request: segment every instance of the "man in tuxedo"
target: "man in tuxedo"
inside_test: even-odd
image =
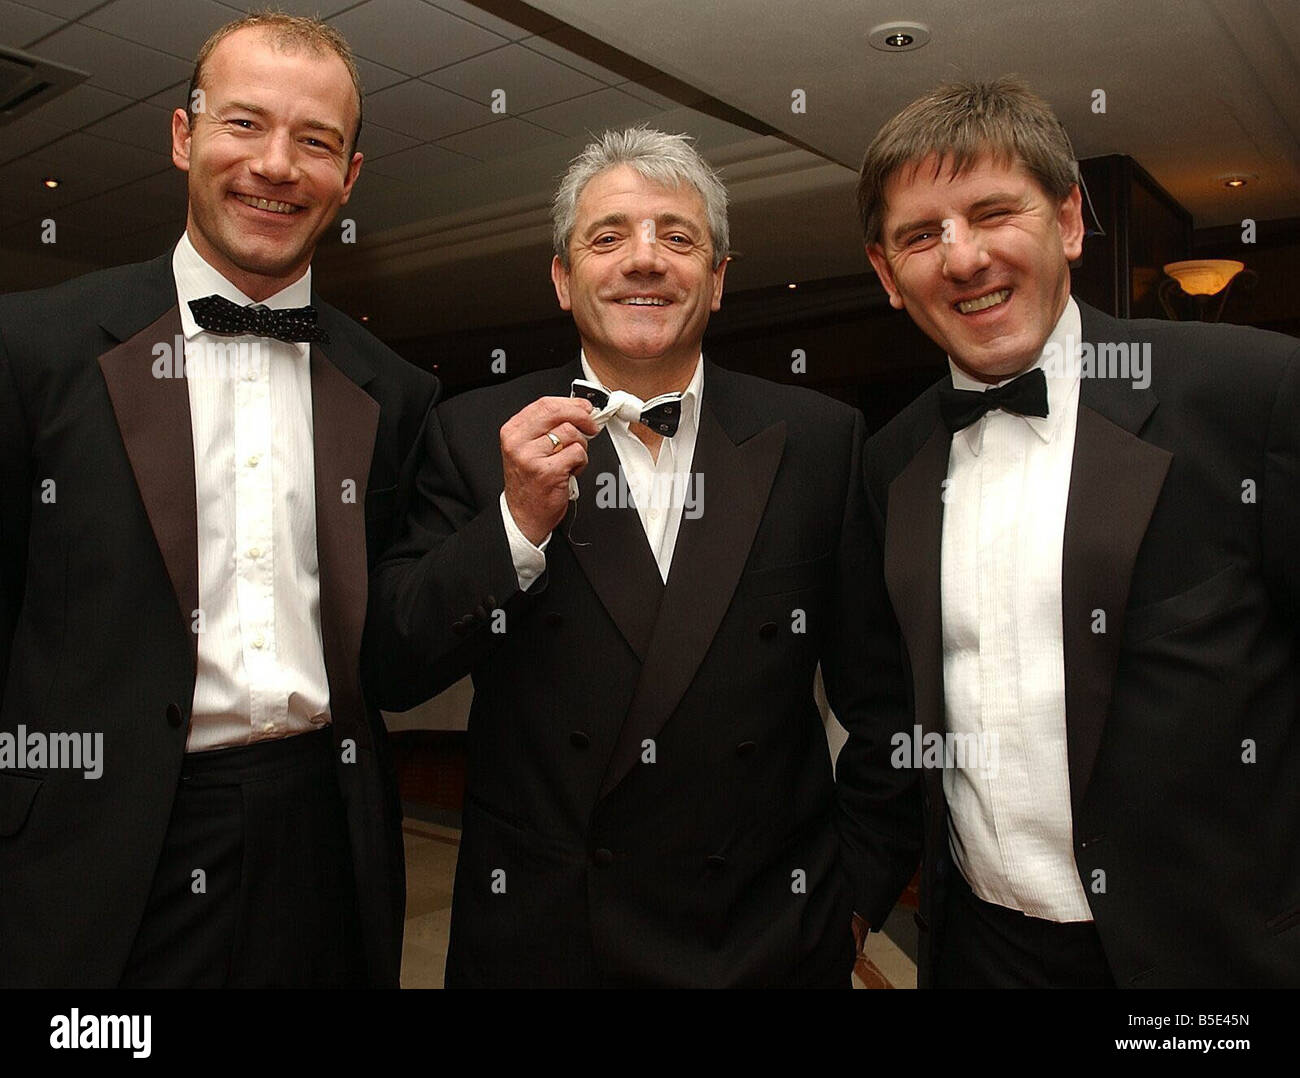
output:
[[[573,161],[555,196],[553,281],[561,307],[574,315],[583,351],[572,363],[448,400],[430,422],[407,530],[375,574],[367,659],[392,708],[409,707],[472,672],[468,777],[446,973],[447,985],[849,985],[854,958],[853,910],[877,925],[907,881],[920,836],[894,788],[905,776],[873,774],[869,762],[888,753],[890,736],[908,723],[882,579],[875,575],[861,479],[863,422],[858,412],[815,393],[722,370],[701,356],[707,318],[720,304],[727,261],[726,190],[684,137],[635,128],[606,134]],[[849,732],[835,780],[812,685],[820,662],[831,707]],[[884,657],[872,665],[861,660],[870,646]]]
[[[347,42],[320,22],[277,14],[245,17],[215,32],[199,54],[188,107],[173,114],[173,161],[189,175],[187,229],[175,248],[154,261],[97,272],[44,291],[0,297],[0,913],[0,982],[62,986],[397,985],[405,894],[398,800],[379,715],[361,696],[360,657],[370,555],[391,541],[400,471],[435,397],[436,383],[314,295],[309,266],[317,243],[351,193],[359,171],[360,88]]]
[[[1300,732],[1297,722],[1297,615],[1300,593],[1300,347],[1290,338],[1243,328],[1113,319],[1070,296],[1070,263],[1081,257],[1083,236],[1077,168],[1066,133],[1047,105],[1015,79],[941,87],[912,103],[882,128],[865,155],[858,193],[869,257],[888,294],[949,355],[950,375],[922,395],[868,442],[867,476],[873,519],[911,679],[919,741],[962,738],[984,750],[962,763],[939,752],[919,769],[926,805],[919,981],[937,986],[1112,986],[1295,985],[1300,982]],[[895,763],[910,768],[922,754],[900,752]]]

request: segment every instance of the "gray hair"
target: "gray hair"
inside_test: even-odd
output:
[[[645,179],[661,186],[677,189],[685,184],[695,189],[704,202],[713,250],[713,266],[715,270],[729,254],[729,231],[727,213],[728,194],[716,172],[690,144],[692,137],[682,134],[669,134],[641,126],[619,131],[607,131],[596,141],[589,144],[570,164],[554,196],[552,212],[554,253],[564,267],[569,267],[568,247],[576,222],[578,200],[585,186],[598,175],[610,169],[625,165],[631,167]]]

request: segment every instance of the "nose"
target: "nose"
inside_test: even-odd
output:
[[[660,274],[666,271],[662,250],[656,235],[655,221],[648,219],[639,223],[634,230],[623,267],[625,273]]]
[[[283,130],[271,130],[261,142],[261,153],[255,156],[250,163],[251,170],[271,183],[278,184],[290,182],[296,179],[297,170],[296,145],[290,132]]]
[[[944,274],[948,279],[960,281],[969,280],[989,265],[991,260],[981,240],[979,230],[970,228],[964,220],[952,219],[944,223],[946,235],[942,238],[941,247]]]

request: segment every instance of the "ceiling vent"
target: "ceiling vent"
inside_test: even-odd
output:
[[[0,126],[7,124],[61,95],[89,77],[88,73],[36,57],[8,47],[0,46]]]

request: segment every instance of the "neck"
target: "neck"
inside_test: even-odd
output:
[[[187,229],[187,234],[194,249],[207,264],[252,301],[256,303],[271,297],[300,279],[310,266],[310,259],[304,264],[295,268],[285,275],[267,276],[242,270],[225,259],[208,243],[199,230],[190,225]]]
[[[698,348],[687,358],[671,361],[662,361],[648,367],[643,364],[633,365],[619,359],[594,355],[584,347],[584,354],[588,364],[602,385],[609,390],[623,390],[646,401],[663,394],[685,391],[693,379],[700,357]]]

